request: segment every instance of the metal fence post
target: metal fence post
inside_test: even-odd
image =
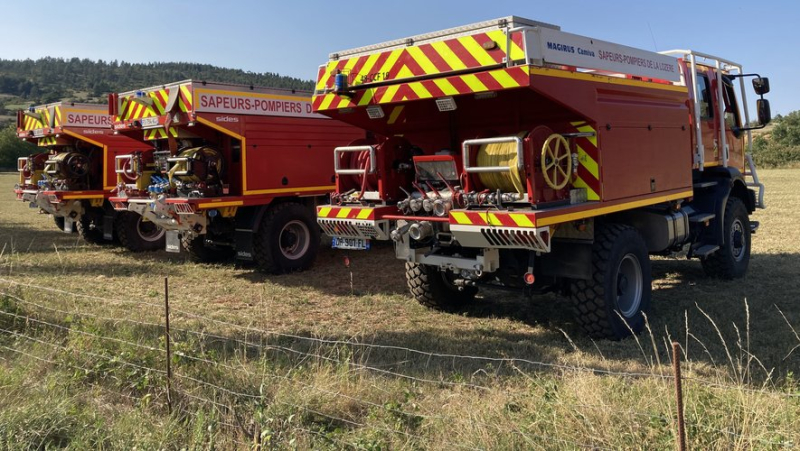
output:
[[[678,436],[678,451],[686,451],[686,440],[684,414],[683,396],[680,359],[680,346],[678,342],[673,342],[672,345],[673,363],[677,408]]]
[[[167,405],[169,414],[172,414],[171,377],[172,379],[171,362],[170,324],[169,297],[169,290],[168,277],[164,277],[164,282],[165,317],[165,332],[166,354],[166,373],[167,381],[166,379],[167,391]]]

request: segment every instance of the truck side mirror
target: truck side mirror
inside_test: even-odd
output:
[[[766,77],[760,77],[752,79],[752,81],[755,92],[759,95],[763,95],[769,93],[770,89],[769,84],[769,79]]]
[[[770,108],[769,101],[765,99],[757,99],[757,112],[760,125],[767,125],[771,120],[771,112]]]

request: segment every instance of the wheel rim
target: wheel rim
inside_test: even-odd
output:
[[[297,260],[305,255],[310,245],[310,233],[309,229],[305,223],[299,220],[293,220],[284,225],[279,236],[279,245],[282,255],[289,260]]]
[[[160,228],[150,221],[144,221],[142,217],[140,216],[138,217],[136,226],[138,235],[145,241],[152,242],[159,240],[165,233],[165,230]]]
[[[643,291],[643,278],[641,266],[637,257],[633,254],[629,253],[624,256],[620,262],[617,271],[616,292],[617,298],[617,306],[621,314],[626,318],[632,318],[640,309]]]
[[[740,262],[744,258],[747,245],[744,226],[743,222],[737,218],[733,223],[730,230],[729,243],[731,254],[735,261]]]

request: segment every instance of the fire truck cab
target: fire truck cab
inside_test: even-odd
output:
[[[571,298],[576,320],[592,337],[620,338],[642,329],[651,298],[650,255],[683,255],[700,260],[707,274],[728,279],[745,275],[750,256],[750,239],[759,224],[748,219],[755,209],[764,206],[764,190],[749,152],[751,130],[769,123],[768,80],[728,60],[689,50],[656,53],[561,31],[557,26],[512,16],[331,54],[329,62],[319,68],[314,111],[365,129],[371,135],[335,148],[336,190],[329,205],[318,207],[318,222],[339,249],[368,249],[370,240],[394,240],[397,257],[406,261],[406,276],[411,293],[420,303],[447,311],[472,300],[482,285],[516,288],[529,293],[559,291]],[[744,80],[751,79],[757,96],[759,126],[751,126]]]

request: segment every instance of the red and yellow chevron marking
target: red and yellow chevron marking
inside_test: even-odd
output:
[[[599,151],[598,149],[597,134],[593,136],[575,138],[576,148],[578,156],[578,166],[573,183],[573,187],[586,189],[587,193],[587,200],[593,201],[600,200],[602,193],[602,188]],[[581,121],[571,123],[577,132],[587,132],[596,133],[596,130],[586,122]]]
[[[36,144],[40,147],[43,147],[55,145],[57,144],[57,140],[56,136],[49,136],[47,137],[42,137],[38,139],[38,143]]]
[[[375,220],[375,213],[374,209],[370,208],[346,207],[339,207],[326,206],[317,208],[317,218],[339,219]]]
[[[499,69],[471,74],[432,79],[359,90],[352,98],[333,94],[318,95],[313,98],[313,105],[314,111],[322,111],[378,104],[383,104],[483,92],[517,88],[527,86],[530,81],[528,65]]]
[[[449,220],[450,224],[459,225],[491,226],[508,227],[531,228],[536,227],[535,218],[534,214],[499,212],[454,210],[450,212]]]
[[[151,140],[164,139],[168,138],[167,132],[162,128],[155,128],[151,129],[144,130],[144,140]],[[170,127],[170,135],[173,137],[178,137],[178,132],[174,127]]]
[[[36,117],[31,116],[26,114],[23,118],[23,131],[30,131],[44,128],[49,125],[49,114],[46,109],[42,108],[43,109],[38,109],[33,113]]]
[[[187,112],[193,108],[193,100],[188,84],[177,86],[173,86],[169,88],[145,92],[145,96],[153,100],[151,105],[135,101],[133,95],[121,99],[119,115],[114,118],[115,123],[128,120],[135,120],[150,117],[160,116],[165,114],[167,105],[169,100],[169,96],[172,89],[179,89],[178,106],[181,112]]]
[[[350,86],[381,81],[398,80],[502,64],[506,54],[506,34],[500,29],[486,33],[482,33],[441,41],[419,45],[329,62],[319,73],[316,87],[317,91],[332,88],[334,79],[333,74],[340,72],[349,75]],[[511,45],[511,58],[515,60],[524,58],[522,33],[513,33]]]

